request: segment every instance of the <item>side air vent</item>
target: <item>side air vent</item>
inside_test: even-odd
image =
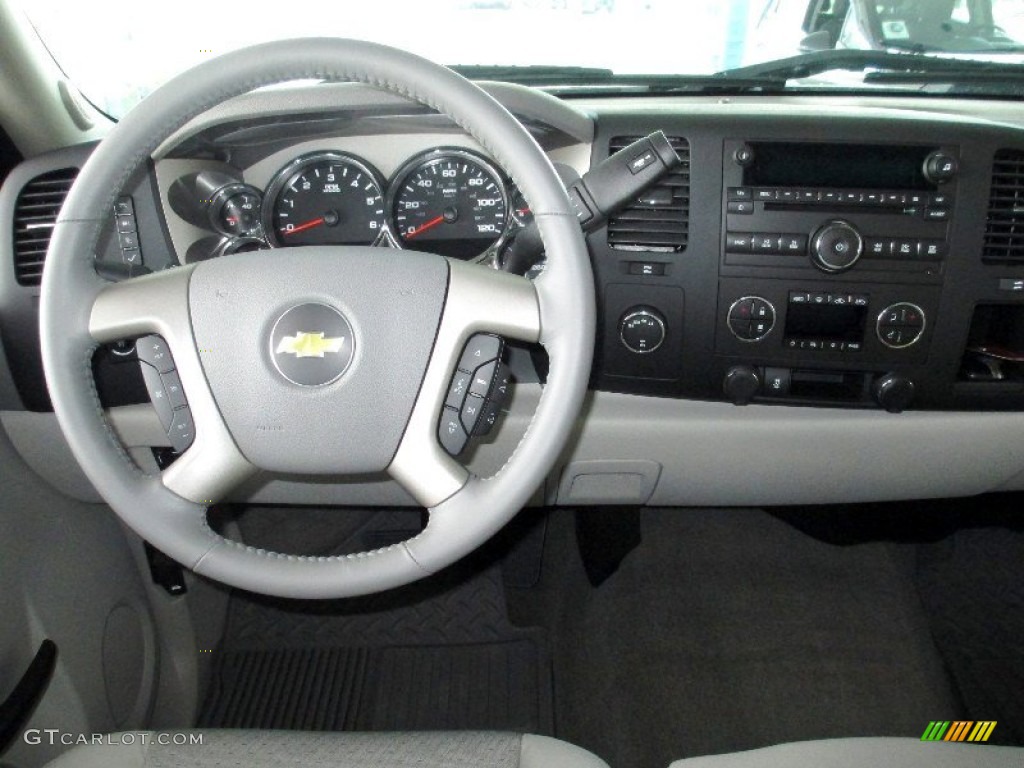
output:
[[[14,265],[17,282],[25,286],[38,286],[41,281],[43,266],[53,228],[62,205],[79,170],[75,168],[66,168],[49,172],[34,178],[23,187],[16,201],[14,216]]]
[[[682,167],[645,192],[635,203],[610,219],[607,226],[608,243],[613,248],[622,250],[671,252],[684,250],[688,242],[689,228],[689,198],[690,158],[689,145],[686,139],[678,137],[669,137],[672,146],[683,162]],[[639,138],[639,136],[623,136],[613,138],[610,143],[610,153],[616,152]]]
[[[996,264],[1024,264],[1024,151],[1004,149],[997,152],[994,159],[992,183],[983,251],[983,261]]]

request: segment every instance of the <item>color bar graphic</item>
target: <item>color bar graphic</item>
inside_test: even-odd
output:
[[[921,737],[922,741],[972,742],[977,743],[987,742],[998,721],[930,721]]]

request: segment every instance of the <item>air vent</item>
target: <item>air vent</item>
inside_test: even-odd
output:
[[[1024,151],[1004,149],[997,152],[994,159],[991,191],[983,251],[983,261],[996,264],[1024,264]]]
[[[635,203],[610,219],[607,228],[608,243],[613,248],[622,250],[671,252],[684,250],[688,242],[689,226],[689,198],[690,154],[687,140],[679,137],[669,137],[670,142],[682,161],[682,166],[640,196]],[[610,143],[610,153],[614,153],[640,138],[639,136],[614,137]]]
[[[62,205],[78,172],[77,168],[65,168],[40,175],[27,183],[22,189],[16,201],[14,217],[14,264],[17,283],[27,286],[38,286],[41,281],[43,265],[54,225]]]

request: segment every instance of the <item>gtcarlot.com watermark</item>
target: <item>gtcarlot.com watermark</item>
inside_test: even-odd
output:
[[[68,746],[91,745],[137,745],[186,746],[203,745],[205,734],[192,732],[143,732],[99,733],[89,734],[68,732],[57,729],[29,729],[24,732],[23,737],[24,742],[29,745],[59,745]]]

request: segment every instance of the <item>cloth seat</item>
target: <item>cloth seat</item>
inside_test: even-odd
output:
[[[991,746],[980,744],[940,742],[926,742],[910,738],[849,738],[791,743],[747,751],[684,759],[672,763],[670,768],[834,768],[985,768],[1019,768],[1024,765],[1024,748]]]
[[[104,738],[103,743],[77,746],[50,762],[46,768],[264,768],[418,768],[609,768],[604,762],[592,754],[570,744],[547,737],[497,732],[340,733],[282,731],[205,730],[174,732],[147,732],[112,734]],[[192,743],[193,735],[202,737],[201,744]]]

